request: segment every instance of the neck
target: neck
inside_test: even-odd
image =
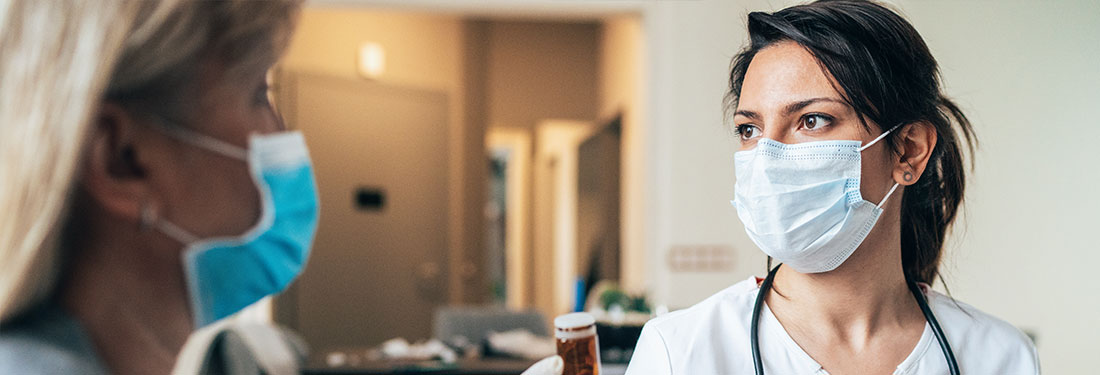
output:
[[[897,226],[888,226],[896,229],[892,231],[874,231],[880,236],[867,238],[861,246],[843,263],[835,270],[822,273],[802,274],[788,267],[781,267],[775,276],[772,292],[766,296],[766,302],[785,326],[823,337],[834,337],[841,341],[858,347],[870,342],[877,333],[888,331],[924,321],[915,300],[908,289],[901,262],[901,252]]]
[[[178,245],[133,228],[102,235],[93,235],[75,249],[70,271],[62,284],[59,297],[62,306],[79,321],[90,336],[99,356],[113,374],[169,373],[192,328]],[[131,228],[121,222],[115,228]]]

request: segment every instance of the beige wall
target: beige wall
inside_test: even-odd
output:
[[[578,147],[592,132],[595,126],[591,122],[568,120],[549,120],[539,121],[536,127],[534,169],[535,261],[535,307],[550,317],[570,312],[575,298],[574,282],[580,271],[577,266],[578,204]]]
[[[356,67],[358,47],[364,42],[375,42],[382,45],[386,54],[386,72],[376,80],[389,85],[444,92],[448,95],[450,128],[449,191],[448,260],[452,302],[464,302],[472,299],[463,289],[453,286],[466,284],[463,276],[478,272],[462,272],[469,255],[466,249],[476,249],[483,229],[477,225],[483,199],[484,178],[477,178],[485,165],[476,157],[483,154],[483,129],[468,127],[466,106],[467,102],[465,21],[457,15],[382,10],[370,8],[329,6],[322,5],[306,6],[289,49],[282,62],[283,69],[349,78],[358,78]]]
[[[600,28],[597,22],[570,22],[531,20],[476,20],[468,21],[469,64],[483,64],[483,67],[469,66],[467,98],[471,105],[469,123],[479,122],[488,128],[525,132],[536,146],[548,140],[541,140],[537,125],[548,119],[592,120],[596,119],[598,103],[597,81]],[[534,306],[549,316],[565,312],[569,304],[564,292],[573,290],[565,285],[576,276],[575,267],[562,268],[554,248],[564,243],[554,240],[553,211],[547,211],[553,202],[539,199],[549,197],[541,194],[539,184],[533,183],[530,191],[531,235],[526,247],[530,288],[523,306]],[[539,158],[535,157],[533,178],[540,176]]]
[[[599,60],[599,119],[606,119],[618,114],[622,114],[622,135],[620,183],[621,195],[620,221],[621,225],[620,282],[623,287],[632,292],[643,292],[645,287],[646,272],[645,224],[646,200],[642,198],[647,194],[644,168],[650,164],[646,161],[643,101],[645,97],[644,89],[647,85],[643,74],[645,53],[641,18],[637,15],[610,16],[605,20],[601,32]]]
[[[282,63],[286,68],[353,78],[358,76],[356,72],[356,57],[360,43],[371,41],[380,43],[386,50],[386,72],[377,81],[395,85],[444,91],[453,96],[461,95],[462,69],[462,21],[458,16],[353,8],[327,7],[307,7],[303,13],[289,49]]]
[[[514,128],[496,128],[488,130],[486,143],[491,149],[508,151],[510,155],[506,169],[506,237],[505,241],[506,297],[507,307],[518,310],[530,308],[533,304],[534,288],[532,274],[534,270],[531,248],[533,227],[531,213],[534,208],[532,202],[532,194],[534,183],[533,169],[534,147],[531,134],[522,129]]]
[[[598,102],[597,87],[599,24],[592,22],[494,21],[489,23],[489,49],[487,79],[488,121],[491,126],[520,127],[532,129],[538,121],[551,118],[592,120],[596,117]]]
[[[484,133],[489,126],[498,126],[529,130],[533,137],[535,124],[546,118],[593,119],[597,117],[598,58],[600,29],[598,21],[568,22],[529,20],[482,20],[458,15],[321,4],[307,7],[282,65],[285,70],[357,78],[356,55],[361,42],[381,43],[386,52],[386,72],[377,79],[380,83],[445,92],[450,98],[451,140],[449,245],[451,301],[457,303],[481,302],[488,294],[483,274],[477,268],[484,266],[482,208],[485,198]]]

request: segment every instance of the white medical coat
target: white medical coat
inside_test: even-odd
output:
[[[634,375],[725,375],[754,373],[750,342],[750,322],[755,299],[760,290],[754,277],[732,286],[687,309],[669,313],[654,319],[645,325],[626,374]],[[925,288],[928,301],[954,352],[962,375],[1035,375],[1040,373],[1036,349],[1030,339],[1015,327],[961,302],[955,303],[951,298]],[[765,304],[760,319],[759,336],[762,360],[766,374],[801,375],[822,375],[828,373],[795,343]],[[915,348],[893,373],[897,375],[950,374],[946,360],[930,327],[926,324],[924,332]]]

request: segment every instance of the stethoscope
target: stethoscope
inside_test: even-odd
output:
[[[959,375],[960,373],[956,360],[948,342],[937,320],[928,305],[922,292],[916,283],[907,278],[908,287],[915,298],[927,321],[933,330],[942,351],[948,363],[951,375]],[[758,321],[766,294],[770,291],[773,280],[782,263],[772,269],[762,283],[753,308],[751,324],[751,347],[755,372],[758,375],[764,374],[759,348],[758,331]]]

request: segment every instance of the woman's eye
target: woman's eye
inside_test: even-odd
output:
[[[831,125],[832,121],[832,118],[828,116],[819,114],[810,114],[802,117],[802,127],[808,130],[813,130]]]
[[[755,138],[761,136],[762,134],[761,130],[757,127],[752,125],[744,124],[742,125],[738,125],[736,129],[737,133],[743,141]]]

